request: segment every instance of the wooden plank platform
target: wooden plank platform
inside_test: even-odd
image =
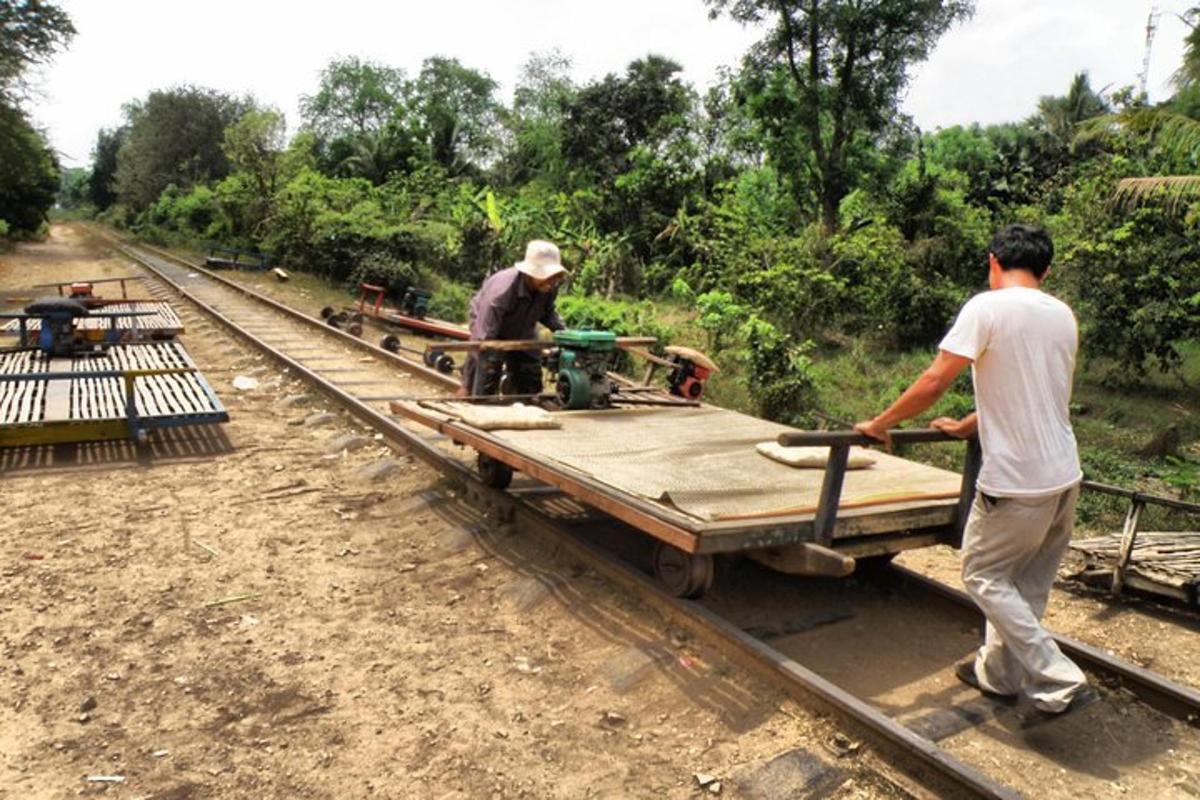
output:
[[[1126,586],[1166,596],[1190,604],[1197,604],[1197,592],[1200,585],[1200,532],[1162,532],[1142,531],[1137,533],[1124,580]],[[1120,533],[1071,542],[1071,549],[1083,558],[1085,568],[1080,578],[1108,586],[1119,559],[1122,540]]]
[[[123,373],[146,370],[188,370],[181,373],[139,376],[133,381],[134,403],[139,424],[148,429],[228,421],[228,415],[217,396],[178,341],[110,345],[101,354],[51,359],[34,349],[0,353],[0,375],[34,375],[44,373],[70,373],[79,377],[51,380],[32,379],[0,381],[0,446],[114,439],[129,436],[125,380],[118,376],[88,377],[89,373]]]
[[[151,338],[167,338],[176,336],[184,332],[184,324],[168,301],[144,301],[129,303],[110,304],[100,307],[95,311],[110,314],[114,313],[153,312],[146,316],[117,318],[118,341],[128,341]],[[90,341],[105,341],[112,321],[106,318],[93,318],[83,317],[76,321],[76,330],[85,332],[85,338]],[[16,336],[19,332],[21,320],[7,320],[1,329],[4,333]],[[35,332],[40,331],[40,318],[24,319],[26,331]]]
[[[791,428],[716,407],[624,409],[554,413],[564,427],[554,430],[479,430],[460,421],[439,403],[392,402],[392,410],[522,471],[688,552],[715,552],[776,546],[811,540],[824,470],[790,468],[759,455],[754,446]],[[876,466],[846,474],[834,540],[885,534],[933,532],[949,541],[962,479],[958,474],[876,452]]]

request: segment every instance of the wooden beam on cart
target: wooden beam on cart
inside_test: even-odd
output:
[[[483,350],[500,352],[541,350],[557,346],[552,340],[477,340],[453,342],[438,342],[427,345],[428,350],[443,352],[450,351],[479,351]],[[658,340],[654,337],[616,337],[616,346],[621,349],[625,349],[653,344]]]

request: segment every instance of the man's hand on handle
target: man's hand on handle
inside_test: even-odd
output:
[[[960,420],[956,420],[948,417],[940,417],[933,420],[930,426],[956,438],[967,439],[975,435],[977,431],[977,414],[973,412]]]
[[[863,434],[882,443],[889,452],[892,450],[892,443],[889,431],[887,426],[879,423],[877,418],[860,422],[854,425],[854,429]]]

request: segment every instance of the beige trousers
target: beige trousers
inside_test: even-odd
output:
[[[962,551],[962,576],[966,589],[986,616],[985,639],[976,656],[975,672],[983,688],[1002,694],[1024,693],[1039,707],[1055,713],[1065,708],[1074,694],[1086,684],[1086,677],[1075,663],[1066,657],[1041,623],[1054,579],[1071,537],[1079,486],[1052,495],[1026,498],[989,498],[977,491],[965,530]]]

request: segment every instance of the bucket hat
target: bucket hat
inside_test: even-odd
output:
[[[561,264],[559,248],[551,242],[540,240],[533,240],[528,243],[524,260],[514,264],[519,272],[528,275],[536,280],[545,280],[568,271]]]

